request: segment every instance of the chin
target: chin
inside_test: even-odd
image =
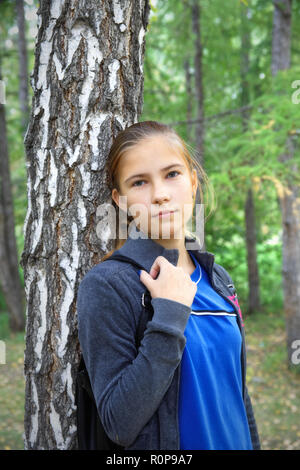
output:
[[[161,239],[167,239],[165,240],[172,239],[181,239],[183,238],[185,233],[184,229],[183,229],[179,227],[173,227],[175,226],[167,227],[165,225],[164,229],[160,228],[159,230],[154,230],[152,233],[152,238]],[[150,238],[151,237],[151,233],[149,233]]]

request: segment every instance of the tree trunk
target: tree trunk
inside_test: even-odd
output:
[[[300,339],[300,225],[300,190],[299,185],[295,184],[291,175],[285,182],[285,187],[283,193],[279,195],[283,229],[282,244],[282,250],[283,266],[282,271],[283,279],[284,307],[286,318],[287,346],[289,366],[292,366],[292,358],[294,350],[295,341]],[[273,31],[272,44],[272,75],[275,76],[279,70],[290,68],[291,30],[292,0],[274,1]],[[286,147],[286,151],[278,157],[279,161],[283,162],[291,160],[293,163],[291,167],[294,174],[299,174],[299,166],[295,157],[296,147],[299,147],[299,139],[298,134],[287,136]]]
[[[28,96],[28,76],[27,55],[24,14],[24,0],[16,0],[16,10],[18,29],[18,39],[19,61],[19,97],[20,105],[22,116],[22,121],[21,123],[24,135],[28,124],[29,113]]]
[[[273,76],[277,75],[278,70],[284,70],[290,68],[291,46],[291,29],[292,7],[292,0],[273,0],[274,9],[273,16],[272,46],[272,52],[271,71]]]
[[[79,356],[76,309],[76,291],[83,276],[111,247],[108,225],[96,224],[97,206],[112,200],[105,182],[104,165],[112,140],[120,130],[138,121],[143,106],[143,66],[146,32],[149,13],[149,0],[133,1],[88,0],[52,1],[41,0],[38,12],[38,29],[32,84],[34,94],[32,111],[25,139],[28,183],[28,208],[24,227],[25,243],[22,256],[27,298],[26,350],[24,364],[26,383],[25,412],[25,449],[77,449],[76,422],[74,399],[74,382]]]
[[[204,112],[203,83],[202,74],[203,76],[202,63],[202,53],[201,30],[201,12],[199,4],[199,0],[193,0],[191,9],[192,13],[192,26],[195,37],[194,41],[195,49],[194,56],[195,78],[195,86],[196,108],[197,115],[196,116],[197,121],[195,125],[195,144],[198,156],[199,156],[199,162],[203,167],[204,163]]]
[[[189,62],[189,58],[186,58],[184,62],[185,76],[186,87],[187,105],[187,109],[186,113],[187,121],[186,129],[187,137],[187,141],[189,141],[192,137],[192,127],[191,123],[192,117],[192,105],[193,97],[191,81],[191,75]]]
[[[24,331],[25,325],[25,319],[24,312],[25,302],[23,289],[20,278],[17,246],[15,234],[15,227],[14,212],[11,182],[6,128],[5,105],[0,102],[0,267],[0,282],[7,306],[9,317],[9,327],[13,332]],[[0,63],[0,80],[2,80],[1,69]]]
[[[261,309],[260,301],[259,288],[259,277],[257,259],[256,242],[257,244],[256,234],[255,211],[254,201],[252,189],[249,187],[247,194],[245,205],[245,215],[246,237],[247,256],[248,276],[249,293],[248,296],[248,306],[247,313],[250,314]]]
[[[194,49],[195,87],[196,109],[196,117],[197,121],[195,125],[195,145],[197,154],[197,158],[204,170],[204,108],[203,85],[202,53],[201,30],[201,11],[199,3],[199,0],[192,0],[191,8],[192,18],[192,27],[195,38],[194,41]],[[201,248],[204,252],[206,250],[205,237],[205,230],[203,236],[203,243]],[[197,191],[196,198],[196,204],[200,204],[200,200],[199,191]],[[201,176],[199,174],[199,184],[203,183]]]
[[[255,209],[252,187],[249,187],[246,198],[244,210],[245,212],[245,223],[246,245],[247,255],[248,277],[248,284],[249,288],[247,313],[249,314],[260,310],[259,277],[256,248],[257,241],[256,236]],[[249,77],[249,53],[251,45],[249,22],[247,16],[248,8],[243,4],[241,4],[241,90],[241,107],[244,107],[248,105],[250,101],[250,93],[248,75]],[[249,110],[242,110],[242,120],[243,132],[247,131],[250,112]]]

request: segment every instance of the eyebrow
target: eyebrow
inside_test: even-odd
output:
[[[185,168],[185,165],[183,165],[179,163],[174,163],[170,165],[161,169],[161,172],[163,172],[169,169],[176,167],[180,167]],[[128,182],[132,179],[138,177],[144,177],[149,175],[146,173],[142,173],[140,174],[132,175],[132,176],[128,178],[123,182],[126,183]]]

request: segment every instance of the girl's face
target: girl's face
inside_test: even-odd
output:
[[[119,207],[133,216],[135,225],[151,238],[183,238],[185,225],[192,215],[193,207],[193,197],[196,193],[197,185],[197,173],[194,168],[191,173],[184,160],[171,144],[165,136],[155,136],[146,138],[124,153],[118,165],[118,174],[120,194],[115,187],[112,192],[112,198]],[[119,196],[126,196],[123,201]],[[164,215],[158,213],[167,211]]]

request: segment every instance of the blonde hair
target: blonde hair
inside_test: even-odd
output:
[[[197,160],[193,153],[195,153],[193,148],[186,143],[170,126],[156,121],[142,121],[132,125],[119,132],[112,144],[105,166],[107,184],[111,192],[115,187],[120,194],[120,188],[117,169],[119,161],[128,150],[144,139],[154,136],[165,136],[171,144],[175,145],[179,151],[179,153],[189,168],[190,172],[195,168],[197,171],[198,186],[197,191],[199,191],[201,204],[204,204],[204,194],[212,197],[212,203],[209,215],[205,217],[205,221],[209,218],[211,214],[215,209],[215,201],[213,189],[204,170]],[[126,239],[119,239],[117,234],[115,241],[115,247],[103,256],[101,262],[110,257],[113,252],[121,247],[126,241]],[[116,211],[117,217],[117,222],[116,226],[118,227],[119,211],[118,205],[112,199],[112,203]],[[199,241],[198,238],[185,228],[186,235]],[[127,229],[133,217],[127,214]],[[194,198],[193,212],[195,207],[196,197]],[[192,219],[192,225],[195,217],[193,213]],[[207,190],[207,192],[202,191],[204,186]]]

